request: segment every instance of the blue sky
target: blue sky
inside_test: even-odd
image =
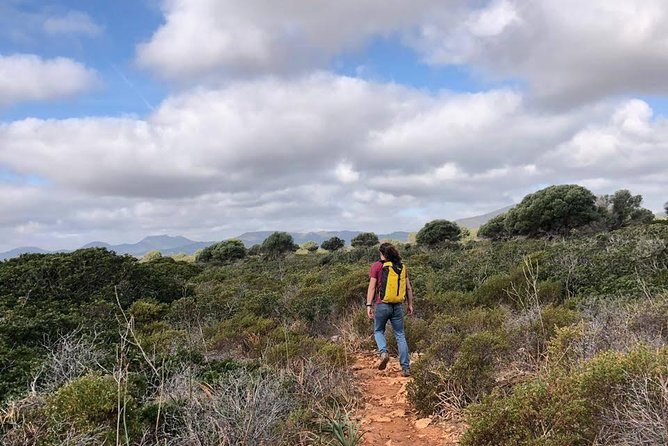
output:
[[[222,0],[69,1],[6,0],[0,4],[0,144],[0,205],[6,210],[0,220],[0,250],[22,245],[69,249],[95,239],[121,243],[164,232],[208,240],[229,237],[250,230],[356,229],[383,232],[419,229],[428,219],[468,217],[502,207],[547,184],[579,183],[602,195],[624,187],[643,195],[647,207],[659,212],[666,200],[668,169],[668,48],[668,5],[661,1],[593,0],[584,5],[573,0],[532,3],[515,0],[385,2],[378,0],[328,2],[288,0],[284,3]]]
[[[53,36],[30,29],[23,30],[27,37],[7,37],[11,32],[11,23],[6,30],[4,38],[0,41],[0,54],[24,53],[37,54],[45,58],[64,57],[79,61],[96,70],[102,82],[96,89],[63,101],[18,103],[2,110],[2,118],[7,121],[29,117],[62,119],[70,117],[101,116],[146,115],[162,101],[176,85],[161,80],[153,74],[139,68],[135,60],[135,48],[138,43],[150,40],[152,34],[164,21],[157,1],[135,1],[121,0],[117,2],[65,1],[54,2],[45,8],[43,2],[26,0],[10,2],[11,15],[19,19],[27,15],[63,16],[75,11],[85,14],[102,29],[96,36],[78,34]],[[330,71],[353,77],[359,77],[375,81],[396,83],[430,91],[449,90],[457,92],[475,92],[497,87],[514,87],[521,84],[521,80],[503,79],[492,80],[464,65],[435,66],[425,63],[417,52],[403,45],[397,36],[376,37],[356,48],[342,53],[331,60],[327,67]]]

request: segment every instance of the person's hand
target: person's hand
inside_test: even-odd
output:
[[[413,314],[414,310],[413,305],[412,303],[409,303],[407,307],[407,313],[409,316]]]
[[[369,319],[373,319],[374,317],[374,311],[372,306],[368,306],[366,307],[367,311],[367,315]]]

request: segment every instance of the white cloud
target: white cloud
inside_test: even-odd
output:
[[[51,16],[45,19],[43,25],[44,29],[47,34],[81,34],[91,36],[97,36],[101,34],[103,30],[101,26],[95,23],[89,15],[79,11],[68,11],[65,15],[59,16]]]
[[[335,171],[337,179],[343,183],[353,183],[359,180],[360,176],[359,172],[354,170],[351,164],[345,162],[341,162],[337,167]]]
[[[233,0],[170,0],[163,2],[165,22],[148,41],[138,47],[138,60],[141,65],[154,69],[160,76],[181,80],[190,80],[216,74],[223,75],[292,72],[306,68],[321,67],[342,51],[359,48],[370,38],[389,35],[398,30],[413,26],[432,13],[463,2],[459,0],[417,0],[409,2],[402,0],[342,0],[335,2],[316,0],[305,2],[301,0],[270,1],[260,0],[248,0],[241,2]]]
[[[517,12],[513,5],[508,0],[495,1],[485,9],[479,10],[474,12],[466,23],[467,27],[474,36],[491,37],[501,34],[506,28],[514,23],[519,21],[519,17]]]
[[[5,106],[24,101],[46,100],[62,98],[86,91],[96,86],[99,82],[96,73],[82,64],[66,58],[45,59],[39,56],[27,54],[16,54],[6,56],[0,55],[0,106]]]
[[[614,178],[620,181],[628,180],[663,184],[668,177],[668,120],[662,117],[654,120],[651,108],[644,101],[632,100],[621,104],[612,114],[607,123],[587,126],[578,132],[571,138],[546,153],[543,158],[543,162],[546,166],[554,162],[556,166],[569,166],[569,175],[573,177],[595,177]]]
[[[436,65],[461,64],[492,79],[518,81],[530,88],[531,95],[543,104],[562,107],[595,101],[610,95],[665,94],[668,90],[668,3],[664,0],[491,0],[468,2],[463,0],[367,1],[344,0],[336,2],[289,0],[280,2],[216,0],[165,0],[163,4],[165,22],[148,41],[137,47],[137,60],[143,66],[153,69],[159,76],[186,82],[254,75],[301,73],[310,69],[327,67],[335,56],[362,47],[374,38],[396,37],[415,50],[425,62]]]
[[[407,41],[419,50],[431,64],[468,64],[494,78],[506,78],[526,80],[534,96],[547,103],[562,106],[582,103],[615,94],[667,93],[668,79],[665,74],[668,69],[668,3],[662,0],[542,0],[502,0],[491,2],[479,9],[470,11],[459,22],[459,26],[442,26],[427,22],[422,24],[418,33]]]
[[[261,229],[307,230],[315,228],[377,230],[417,229],[428,219],[466,216],[506,205],[542,185],[581,181],[603,194],[624,187],[646,195],[650,207],[658,209],[668,197],[663,195],[668,188],[668,121],[654,117],[647,103],[635,100],[564,111],[536,111],[519,92],[500,90],[474,94],[429,92],[320,73],[287,81],[275,78],[233,83],[221,89],[197,89],[169,98],[148,118],[77,118],[61,120],[29,119],[0,125],[0,166],[17,174],[44,179],[39,184],[0,184],[0,246],[60,241],[71,246],[98,238],[113,242],[132,240],[154,232],[178,233],[205,240]]]

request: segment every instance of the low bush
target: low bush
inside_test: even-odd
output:
[[[124,427],[121,431],[119,441],[122,443],[126,441],[126,434],[131,438],[137,435],[139,428],[137,413],[137,406],[132,396],[128,394],[124,386],[119,386],[112,376],[90,374],[74,380],[68,383],[46,398],[44,409],[50,427],[49,431],[53,432],[55,444],[58,438],[63,439],[69,436],[85,434],[103,434],[106,440],[113,444],[116,440],[118,416],[120,416]],[[119,397],[121,402],[121,411],[119,414]]]
[[[633,390],[639,383],[661,379],[668,371],[668,350],[651,351],[640,347],[625,354],[610,352],[601,353],[591,360],[569,371],[558,369],[547,375],[515,387],[510,395],[506,396],[496,392],[484,398],[480,403],[469,407],[468,418],[470,428],[462,439],[462,445],[467,446],[499,445],[508,446],[517,444],[559,446],[566,444],[576,446],[599,444],[601,432],[610,438],[619,437],[624,425],[628,428],[628,424],[619,424],[611,414],[623,412],[630,416],[633,412],[624,411],[635,396]]]
[[[295,318],[306,322],[315,326],[327,319],[333,312],[335,303],[332,296],[324,294],[320,287],[313,287],[300,290],[296,295],[289,300],[287,310],[290,315]]]
[[[441,344],[429,349],[428,353],[419,360],[412,369],[413,379],[407,388],[409,401],[421,415],[439,414],[449,409],[461,409],[467,405],[478,400],[495,387],[495,377],[499,366],[508,349],[508,342],[503,332],[482,331],[468,336],[461,333],[449,333],[440,337]]]
[[[208,330],[209,343],[213,349],[217,350],[229,356],[233,356],[235,351],[244,354],[254,356],[259,356],[267,342],[267,336],[277,327],[277,322],[272,319],[265,318],[252,315],[237,315],[231,319],[225,320],[212,329]]]
[[[312,360],[329,367],[341,368],[354,362],[353,352],[347,351],[345,344],[340,342],[332,342],[321,337],[317,337],[291,330],[285,327],[279,327],[269,337],[269,344],[264,352],[264,359],[268,364],[280,367],[288,367],[295,363]]]
[[[474,295],[470,293],[466,293],[459,291],[447,291],[449,292],[427,294],[427,296],[420,296],[420,300],[416,304],[416,315],[426,320],[431,320],[441,314],[449,314],[461,311],[466,308],[470,308],[474,305],[475,299]]]
[[[426,354],[411,366],[411,374],[412,378],[407,387],[407,398],[412,407],[417,411],[420,416],[429,416],[439,411],[440,395],[447,390],[447,386],[448,368],[446,364]]]
[[[496,370],[502,356],[506,353],[508,346],[507,341],[503,334],[484,331],[468,336],[462,344],[450,372],[453,382],[462,389],[467,402],[477,401],[481,396],[491,391],[494,386]]]

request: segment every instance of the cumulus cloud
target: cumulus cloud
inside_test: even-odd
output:
[[[163,3],[165,22],[148,41],[138,46],[137,57],[140,64],[167,78],[188,81],[253,74],[293,73],[327,66],[336,55],[359,48],[374,38],[397,37],[406,45],[414,49],[425,62],[434,65],[466,65],[474,71],[497,80],[519,81],[529,86],[532,96],[544,104],[561,107],[586,103],[611,95],[667,93],[668,84],[668,3],[663,0],[543,0],[491,0],[471,2],[456,0],[383,1],[379,0],[330,2],[291,0],[282,2],[215,0],[170,0]]]
[[[91,36],[97,36],[101,34],[103,30],[101,26],[94,22],[90,16],[80,11],[69,11],[61,16],[52,16],[45,19],[43,25],[45,32],[49,34],[81,34]]]
[[[571,176],[600,176],[642,180],[649,179],[653,182],[662,177],[668,178],[668,121],[663,117],[655,120],[651,109],[647,103],[639,100],[631,100],[620,105],[614,112],[607,123],[589,126],[576,133],[573,137],[545,154],[543,158],[545,165],[556,162],[568,164]]]
[[[82,64],[67,58],[61,58],[45,59],[37,55],[25,54],[15,54],[13,55],[0,55],[0,107],[24,101],[45,100],[56,99],[70,96],[91,89],[99,83],[96,73]]]
[[[462,16],[457,26],[447,27],[426,23],[408,41],[432,64],[468,64],[494,78],[522,79],[527,82],[533,95],[545,103],[558,106],[578,104],[615,94],[667,93],[668,79],[665,75],[668,68],[668,3],[662,0],[629,1],[625,0],[592,0],[584,2],[576,0],[495,0]]]
[[[40,175],[57,184],[105,195],[163,198],[193,196],[214,191],[275,190],[320,179],[333,180],[349,184],[397,170],[399,174],[419,174],[446,163],[473,174],[481,173],[505,164],[514,165],[535,157],[537,145],[555,145],[579,130],[583,113],[533,116],[524,106],[520,93],[502,90],[475,94],[442,94],[434,96],[422,91],[322,73],[287,82],[277,79],[241,82],[216,90],[196,90],[168,99],[146,120],[126,118],[88,118],[61,120],[28,119],[0,126],[0,162],[18,172]],[[599,115],[594,109],[586,115],[590,121]]]
[[[396,31],[413,26],[433,13],[442,12],[464,2],[460,0],[417,0],[409,2],[401,0],[343,0],[335,2],[316,0],[305,2],[301,0],[289,0],[278,2],[259,0],[236,1],[232,0],[170,0],[163,3],[165,22],[148,41],[138,47],[138,62],[144,66],[152,68],[161,76],[180,80],[205,77],[214,73],[230,75],[243,74],[294,72],[306,68],[321,67],[341,51],[359,48],[370,38],[390,35]]]
[[[426,220],[467,216],[508,205],[541,186],[566,182],[582,182],[600,194],[624,187],[646,195],[648,206],[658,209],[667,198],[663,195],[668,185],[668,121],[654,117],[648,104],[639,100],[605,103],[572,111],[536,111],[519,91],[495,90],[482,93],[436,93],[322,73],[287,80],[275,78],[237,82],[218,89],[195,89],[167,99],[147,118],[80,118],[60,120],[27,119],[0,125],[0,165],[19,175],[41,177],[45,184],[0,184],[2,243],[37,240],[35,233],[54,234],[71,243],[99,238],[115,242],[158,232],[180,233],[202,239],[229,237],[248,230],[271,229],[298,230],[328,229],[417,230]]]

